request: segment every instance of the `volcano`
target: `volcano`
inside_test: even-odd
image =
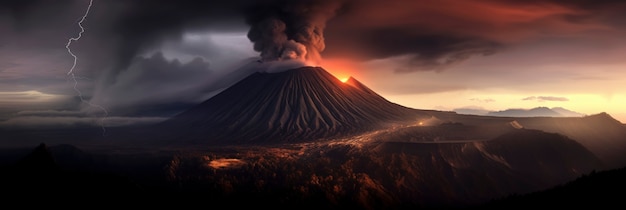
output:
[[[300,142],[326,138],[336,138],[379,129],[399,123],[406,123],[426,116],[422,112],[390,102],[352,77],[344,83],[320,67],[302,67],[296,69],[275,73],[256,72],[202,103],[162,123],[162,126],[176,129],[175,139],[197,143],[214,143],[218,144],[241,143],[273,143]]]

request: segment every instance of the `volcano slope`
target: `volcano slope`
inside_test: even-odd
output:
[[[321,67],[304,67],[277,73],[255,73],[206,101],[191,109],[178,115],[160,125],[166,130],[176,130],[175,139],[193,143],[228,144],[237,144],[246,143],[250,144],[269,143],[300,142],[326,138],[336,138],[384,128],[396,124],[403,124],[415,121],[422,117],[430,117],[425,113],[390,102],[374,92],[353,78],[344,84]]]

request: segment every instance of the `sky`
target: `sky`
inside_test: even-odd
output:
[[[0,3],[0,127],[40,127],[96,125],[116,126],[152,123],[164,120],[209,98],[235,82],[256,71],[274,72],[306,65],[321,66],[340,79],[352,76],[392,102],[413,108],[451,111],[465,109],[497,111],[513,108],[560,107],[588,115],[605,112],[622,122],[626,122],[626,28],[626,2],[618,0],[525,0],[387,0],[269,0],[261,1],[227,0],[196,1],[188,0],[7,0]]]

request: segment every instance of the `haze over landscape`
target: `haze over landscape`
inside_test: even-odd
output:
[[[626,93],[622,90],[626,80],[626,3],[618,1],[535,1],[371,0],[166,1],[122,0],[8,0],[0,2],[0,181],[14,197],[51,195],[54,189],[67,189],[62,196],[84,197],[84,191],[101,195],[89,197],[92,201],[106,200],[143,202],[142,198],[162,198],[178,204],[222,204],[336,208],[354,207],[368,209],[438,208],[507,206],[521,200],[511,199],[492,202],[507,196],[544,191],[588,175],[626,167]],[[539,195],[567,195],[554,190]],[[530,195],[519,199],[538,199]]]

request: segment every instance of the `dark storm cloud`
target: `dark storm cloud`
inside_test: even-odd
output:
[[[623,0],[520,0],[490,0],[494,3],[505,2],[508,4],[516,4],[521,5],[530,3],[531,4],[540,4],[553,3],[568,6],[582,8],[604,8],[608,6],[619,6],[619,5],[623,6],[624,4]]]
[[[156,0],[136,0],[132,1],[120,0],[106,2],[107,6],[101,10],[108,8],[118,11],[108,30],[109,34],[119,40],[117,52],[119,69],[126,67],[135,56],[145,50],[158,46],[167,40],[176,39],[180,39],[183,33],[187,31],[200,30],[211,30],[222,31],[245,30],[240,22],[239,13],[241,5],[241,1],[204,1],[182,0],[178,1]]]
[[[40,15],[50,15],[54,14],[59,15],[64,15],[61,13],[56,13],[56,11],[68,11],[68,5],[73,0],[60,0],[56,1],[36,0],[4,0],[0,2],[0,12],[8,15],[18,21],[21,24],[15,25],[24,29],[26,29],[29,25],[29,20]]]
[[[162,116],[170,116],[180,110],[200,102],[203,98],[197,97],[202,95],[203,91],[199,84],[210,82],[214,75],[209,69],[209,64],[201,58],[197,58],[187,63],[183,63],[177,60],[169,60],[164,57],[162,53],[158,52],[148,57],[136,57],[125,71],[118,73],[114,79],[116,82],[108,85],[100,86],[91,102],[106,107],[113,113],[132,116],[137,115]]]
[[[355,36],[333,37],[330,38],[329,46],[341,46],[328,53],[332,56],[335,53],[340,55],[355,56],[365,59],[387,58],[395,56],[410,55],[406,63],[396,70],[399,72],[407,72],[421,70],[441,70],[465,60],[474,55],[490,55],[496,52],[502,45],[494,41],[470,37],[466,37],[450,34],[415,34],[409,30],[398,28],[393,28],[371,29],[368,28],[363,31],[354,31]]]
[[[526,100],[535,101],[535,100],[540,102],[547,101],[569,101],[569,99],[565,97],[547,96],[532,96],[524,98],[521,100]]]
[[[623,30],[623,22],[626,17],[624,1],[572,1],[563,0],[545,1],[456,1],[446,0],[436,1],[426,0],[420,1],[402,0],[386,1],[364,0],[362,1],[351,1],[328,25],[326,40],[328,47],[323,55],[331,57],[350,57],[363,60],[386,58],[403,55],[410,58],[403,68],[397,68],[397,71],[441,70],[474,56],[490,55],[517,43],[543,36],[552,37],[567,36],[573,34],[581,34],[596,30]]]
[[[158,0],[95,0],[88,16],[83,25],[87,29],[82,40],[73,43],[72,48],[81,55],[80,59],[86,59],[91,62],[90,69],[97,69],[101,72],[105,65],[115,72],[123,71],[136,56],[153,49],[158,49],[162,43],[168,40],[179,40],[183,33],[196,30],[223,31],[247,31],[241,12],[243,6],[249,4],[242,0],[216,1],[202,1],[182,0],[178,1]],[[0,3],[0,10],[6,15],[0,15],[0,26],[3,22],[9,27],[4,27],[0,30],[3,34],[0,44],[16,40],[21,41],[17,47],[23,48],[28,47],[33,48],[58,49],[60,44],[65,44],[68,38],[75,36],[79,29],[76,24],[87,8],[89,0],[67,0],[57,1],[35,0],[14,0]],[[34,46],[33,42],[40,43]]]

